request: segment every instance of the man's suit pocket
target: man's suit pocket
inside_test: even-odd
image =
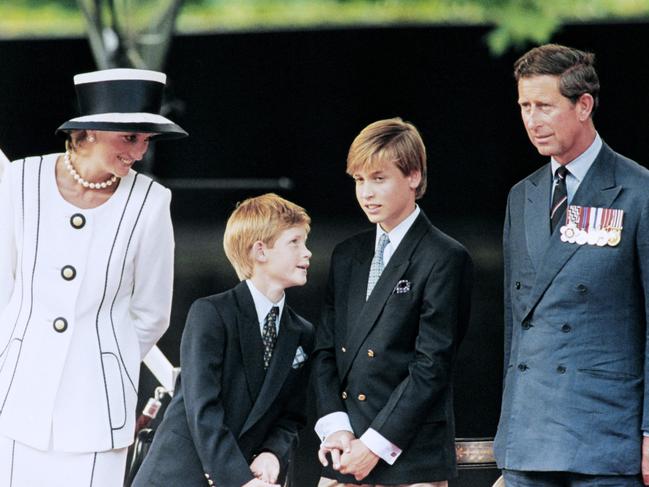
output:
[[[399,306],[412,306],[417,298],[416,290],[412,288],[413,284],[408,281],[408,285],[402,285],[401,287],[393,289],[386,302],[386,306],[390,306],[394,305]]]
[[[397,282],[392,292],[394,294],[402,295],[410,292],[412,284],[411,283],[408,279],[402,279]]]
[[[577,370],[578,374],[575,381],[576,396],[580,401],[571,400],[570,407],[591,414],[598,414],[606,417],[606,422],[627,421],[639,414],[640,406],[640,398],[642,398],[642,378],[623,372],[598,369],[582,368]]]
[[[639,379],[639,376],[632,374],[621,372],[599,369],[579,368],[578,371],[587,375],[589,375],[597,378],[614,380],[618,380],[622,381],[629,380]]]

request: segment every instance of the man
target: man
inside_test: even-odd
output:
[[[322,322],[317,331],[313,378],[319,419],[314,428],[323,442],[319,452],[320,460],[326,468],[319,487],[356,485],[381,486],[446,487],[448,479],[456,475],[453,408],[452,373],[457,347],[466,329],[471,289],[472,261],[465,248],[433,226],[415,202],[426,190],[426,152],[419,133],[412,124],[396,118],[375,122],[364,128],[351,145],[347,161],[347,173],[354,178],[358,203],[374,227],[339,244],[333,254]]]
[[[604,145],[595,129],[592,116],[598,104],[599,82],[594,66],[594,55],[553,43],[532,49],[514,64],[522,118],[531,142],[550,162],[511,188],[504,227],[505,299],[505,378],[502,409],[495,445],[496,457],[508,487],[601,486],[638,486],[649,481],[649,444],[642,433],[649,431],[649,404],[647,398],[646,322],[649,309],[649,171]]]

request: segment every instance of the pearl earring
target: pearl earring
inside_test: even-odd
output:
[[[87,141],[91,143],[94,143],[95,141],[95,137],[91,135],[90,135],[87,137]]]

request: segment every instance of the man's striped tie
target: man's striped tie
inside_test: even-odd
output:
[[[563,216],[565,219],[565,212],[567,205],[567,200],[566,177],[569,172],[565,166],[559,166],[555,173],[555,184],[550,215],[551,223],[551,233],[553,233]]]

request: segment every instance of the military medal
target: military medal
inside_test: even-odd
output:
[[[619,230],[613,230],[609,232],[608,245],[613,246],[614,246],[618,245],[621,240],[621,231]]]
[[[560,228],[561,238],[560,236],[561,241],[565,242],[574,243],[576,236],[576,228],[573,223],[568,223]]]
[[[586,231],[582,229],[580,229],[577,235],[575,240],[578,245],[582,245],[586,244],[588,239],[588,235]]]
[[[588,239],[588,231],[590,222],[591,212],[591,207],[579,207],[579,221],[577,222],[578,232],[575,240],[578,245],[583,245],[587,243]]]
[[[609,236],[607,231],[602,229],[600,229],[597,234],[597,238],[596,245],[602,247],[607,245]]]
[[[623,210],[609,210],[614,213],[612,213],[611,218],[611,223],[607,226],[608,234],[608,245],[615,246],[619,244],[621,240],[621,236],[623,216]]]
[[[618,245],[621,240],[621,236],[623,215],[623,210],[607,208],[587,207],[575,205],[570,205],[566,213],[566,224],[560,228],[561,238],[561,242],[574,243],[581,245],[589,244],[588,245],[601,247]]]
[[[591,208],[587,235],[587,243],[590,245],[596,245],[598,240],[599,226],[601,224],[602,208]]]
[[[561,237],[561,241],[571,243],[575,243],[578,231],[577,224],[580,218],[580,207],[576,206],[569,206],[566,212],[566,224],[560,228]]]

